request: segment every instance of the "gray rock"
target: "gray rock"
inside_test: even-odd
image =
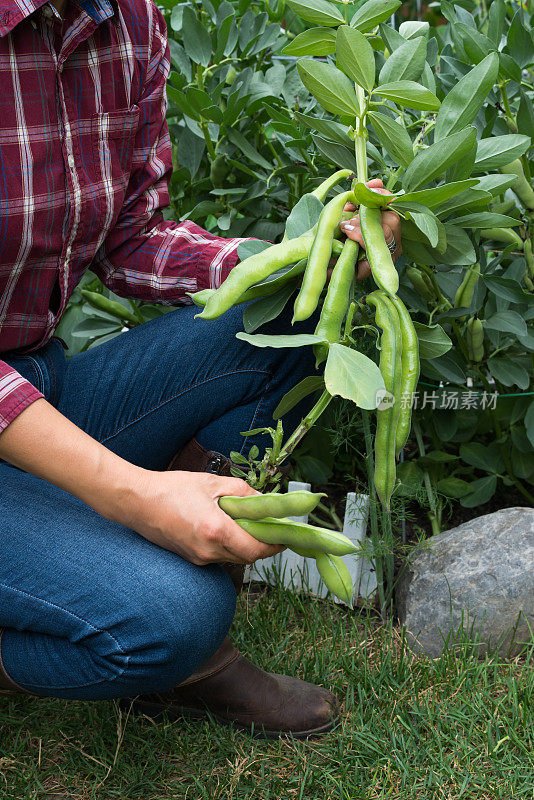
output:
[[[410,647],[435,658],[441,654],[449,637],[448,647],[452,648],[464,638],[477,639],[480,655],[496,649],[504,656],[514,656],[524,643],[532,641],[534,633],[534,509],[517,507],[502,510],[475,519],[430,538],[412,553],[397,588],[397,608],[400,621],[406,626]]]

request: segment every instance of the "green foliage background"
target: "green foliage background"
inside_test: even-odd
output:
[[[376,107],[369,133],[370,175],[382,178],[391,189],[436,187],[443,179],[461,181],[473,174],[481,182],[438,204],[425,217],[407,206],[403,231],[404,255],[397,264],[401,278],[400,295],[419,324],[423,359],[420,392],[436,399],[415,410],[413,433],[400,468],[399,497],[419,498],[429,507],[434,529],[442,525],[442,510],[449,501],[473,509],[513,486],[530,505],[534,480],[534,268],[522,249],[534,234],[534,215],[507,185],[505,176],[490,176],[515,158],[520,158],[529,181],[534,171],[531,140],[534,136],[533,85],[534,43],[532,2],[450,3],[444,0],[429,13],[431,23],[414,19],[410,3],[397,10],[395,29],[384,21],[364,33],[374,52],[379,84],[404,78],[419,82],[446,104],[461,79],[472,72],[476,111],[473,122],[478,142],[462,145],[461,120],[453,104],[447,122],[436,125],[435,111],[391,106]],[[168,116],[175,166],[168,217],[192,220],[218,235],[277,240],[284,230],[285,220],[302,195],[312,190],[336,167],[356,168],[349,127],[319,104],[302,83],[295,63],[300,56],[318,56],[327,63],[332,49],[328,25],[320,25],[323,0],[273,0],[257,2],[206,0],[162,6],[168,22],[172,64],[168,88]],[[297,453],[296,471],[314,483],[365,483],[358,420],[339,402]],[[95,308],[83,293],[88,290],[112,296],[90,273],[76,292],[59,331],[77,353],[169,309],[113,298],[126,309],[122,317]],[[466,347],[465,322],[474,314],[484,322],[484,357],[473,362]],[[468,308],[454,308],[455,296],[469,264],[479,263],[481,274]],[[497,227],[504,213],[522,240],[517,244],[500,243],[482,231]],[[376,0],[329,4],[349,21],[365,5],[367,11]],[[478,408],[466,407],[466,392],[476,393]],[[438,239],[442,225],[448,234],[447,249],[441,248]],[[498,400],[481,408],[479,399],[498,393]],[[449,398],[458,391],[458,406]],[[360,292],[371,291],[371,281]]]

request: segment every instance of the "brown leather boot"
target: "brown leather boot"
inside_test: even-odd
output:
[[[32,694],[32,693],[24,689],[15,682],[11,678],[6,671],[3,663],[1,649],[1,642],[4,629],[0,627],[0,695],[23,694]]]
[[[327,733],[339,720],[339,707],[335,696],[324,688],[287,676],[265,672],[243,657],[226,636],[222,645],[204,665],[176,688],[167,692],[150,694],[136,698],[130,707],[128,700],[121,701],[121,706],[154,718],[167,715],[172,721],[185,716],[192,718],[212,717],[222,724],[231,724],[260,738],[277,738],[283,735],[304,738]],[[194,438],[178,454],[168,468],[211,472],[229,476],[231,463],[221,454],[206,451]],[[238,592],[242,585],[243,568],[239,568],[240,578],[235,564],[224,565],[230,573]]]

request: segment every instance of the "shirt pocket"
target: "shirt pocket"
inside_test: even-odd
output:
[[[130,172],[135,139],[139,123],[140,108],[135,105],[128,109],[93,114],[91,121],[91,133],[93,157],[93,166],[96,178],[105,183],[108,187],[112,185],[114,190],[124,189],[128,181]]]

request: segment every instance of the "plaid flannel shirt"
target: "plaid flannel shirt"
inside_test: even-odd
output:
[[[172,168],[171,148],[166,118],[166,82],[170,65],[164,18],[151,0],[69,0],[64,19],[44,0],[0,0],[0,352],[28,353],[48,342],[85,270],[91,268],[110,289],[122,296],[174,305],[185,301],[185,292],[219,286],[237,260],[236,248],[241,240],[215,237],[189,221],[182,223],[164,220],[161,210],[169,203],[168,184]],[[0,432],[41,393],[0,359]]]

